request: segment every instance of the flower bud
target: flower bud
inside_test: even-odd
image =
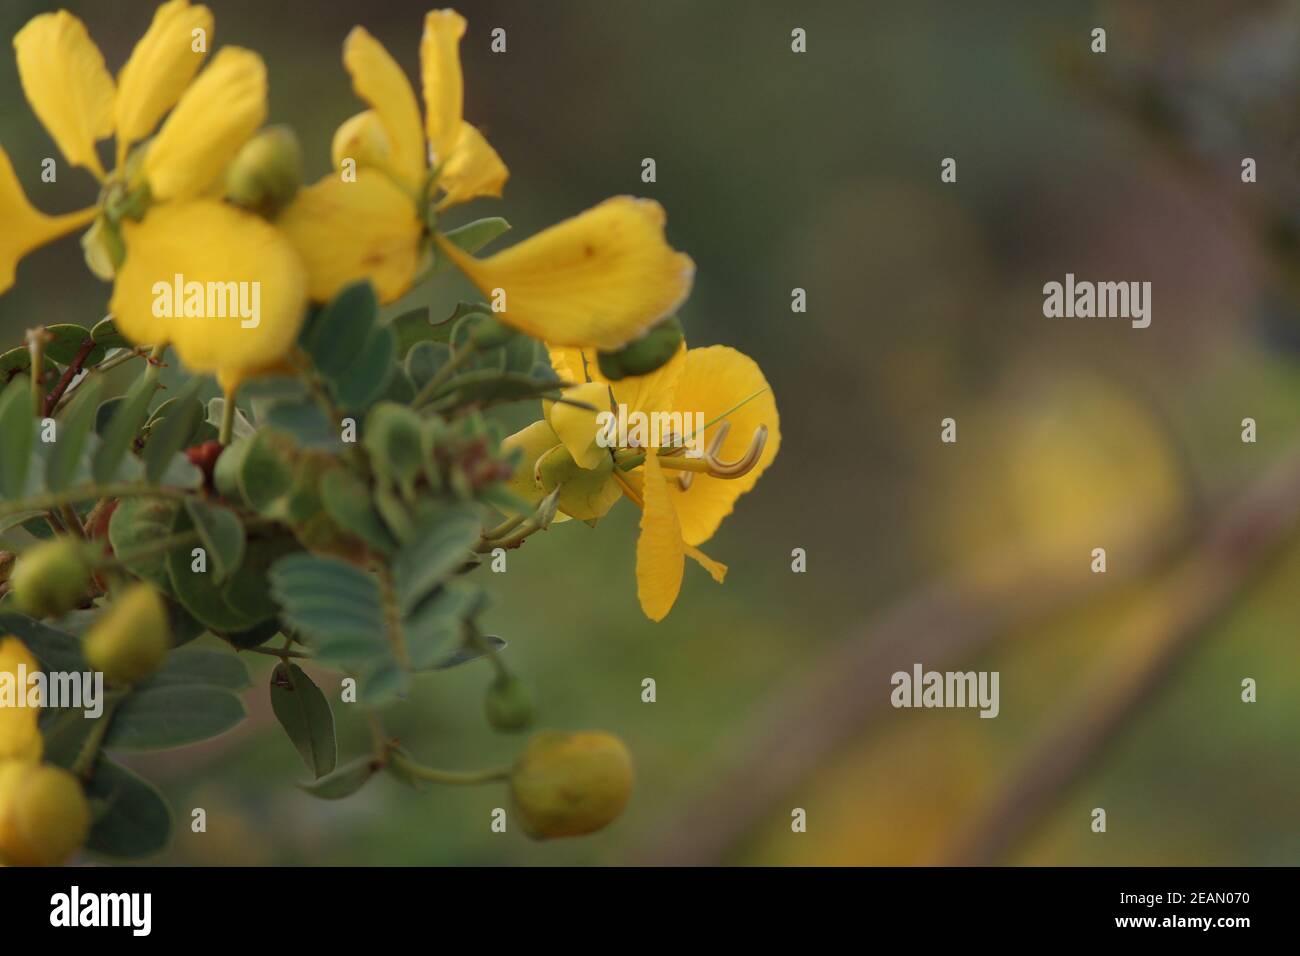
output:
[[[261,131],[244,145],[226,172],[226,195],[232,202],[266,218],[271,218],[291,202],[302,182],[303,160],[301,148],[292,129],[285,126],[274,126]]]
[[[516,731],[526,729],[533,721],[533,703],[527,688],[515,676],[499,677],[490,688],[485,700],[485,709],[489,724],[495,729],[503,731]]]
[[[73,609],[85,595],[91,581],[91,569],[79,545],[69,538],[58,537],[37,545],[22,553],[17,560],[10,578],[15,602],[22,613],[34,618],[57,617]]]
[[[39,708],[24,706],[0,706],[0,761],[15,760],[35,763],[42,757],[43,741],[38,725]],[[40,665],[24,644],[15,636],[0,637],[0,677],[13,683],[16,699],[25,699],[27,688],[20,678],[20,665],[28,676],[40,670]]]
[[[0,860],[7,864],[23,866],[52,866],[61,864],[84,842],[89,832],[91,819],[88,803],[76,778],[66,770],[52,766],[9,761],[0,764]]]
[[[582,835],[600,830],[619,816],[629,800],[633,779],[631,758],[625,746],[618,738],[603,732],[568,733],[544,731],[533,736],[514,766],[510,779],[511,794],[523,827],[530,836],[539,839]]]
[[[681,346],[684,339],[684,333],[678,317],[672,316],[653,327],[644,335],[614,352],[598,352],[598,366],[602,374],[611,381],[617,381],[626,377],[645,375],[658,369],[671,360]]]
[[[113,603],[105,614],[90,629],[83,642],[83,655],[94,670],[101,671],[111,684],[128,685],[137,683],[152,675],[162,663],[171,647],[167,612],[159,595],[150,585],[141,582],[130,586]]]
[[[557,506],[560,511],[578,520],[591,521],[603,517],[621,496],[621,489],[613,479],[613,458],[605,453],[592,468],[580,468],[565,448],[561,446],[553,449],[536,462],[535,475],[543,492],[548,494],[558,486],[560,490]]]

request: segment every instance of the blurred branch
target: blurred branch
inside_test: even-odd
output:
[[[1031,750],[1021,769],[984,814],[955,843],[946,862],[963,865],[992,863],[1006,856],[1033,830],[1068,786],[1093,765],[1126,722],[1151,701],[1194,648],[1211,623],[1238,604],[1265,573],[1300,521],[1300,459],[1292,459],[1245,493],[1208,527],[1200,544],[1156,587],[1124,625],[1121,652],[1105,663],[1073,704]]]
[[[1103,576],[1090,573],[1085,561],[1054,569],[1028,568],[1009,585],[991,589],[952,579],[925,587],[881,615],[875,626],[831,649],[805,677],[772,699],[744,730],[721,741],[708,765],[716,783],[657,829],[633,857],[644,864],[698,865],[716,863],[743,840],[803,781],[864,732],[872,718],[889,709],[890,675],[919,661],[934,670],[952,666],[988,647],[999,637],[1026,629],[1157,567],[1187,540],[1181,528],[1141,529],[1130,538],[1132,560]],[[1182,562],[1161,594],[1172,608],[1146,625],[1148,653],[1121,684],[1113,674],[1107,678],[1113,687],[1105,712],[1073,714],[1036,751],[1026,770],[975,831],[985,834],[979,845],[969,840],[954,856],[963,860],[988,859],[1018,840],[1124,720],[1143,702],[1190,640],[1283,540],[1300,513],[1300,457],[1276,468],[1269,477],[1224,504],[1202,539],[1202,552]]]
[[[716,863],[758,825],[802,781],[858,736],[881,710],[889,713],[890,675],[919,661],[934,669],[975,655],[1006,633],[1019,631],[1144,573],[1167,558],[1184,540],[1180,528],[1139,529],[1111,550],[1131,555],[1131,559],[1103,576],[1090,573],[1086,560],[1054,568],[1033,564],[1003,577],[1008,583],[995,588],[956,578],[928,584],[881,614],[876,622],[856,635],[829,648],[806,675],[774,694],[747,726],[721,740],[706,765],[714,786],[702,785],[703,794],[664,822],[632,857],[644,864],[695,865]]]

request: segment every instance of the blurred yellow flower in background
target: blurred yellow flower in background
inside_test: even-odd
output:
[[[25,684],[20,678],[20,666],[25,669],[25,674],[29,675],[40,670],[40,665],[22,642],[14,636],[0,637],[0,681],[11,686],[14,696],[13,707],[8,700],[0,706],[0,761],[13,760],[35,762],[40,760],[43,750],[43,742],[38,726],[39,708],[15,705],[20,701],[25,702],[27,690]]]

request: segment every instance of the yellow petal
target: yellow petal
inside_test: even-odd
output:
[[[341,169],[346,159],[352,159],[358,169],[373,168],[385,171],[390,171],[392,148],[382,122],[375,110],[366,110],[350,118],[338,127],[331,143],[331,157],[335,170]]]
[[[504,162],[476,128],[463,122],[460,135],[440,173],[438,183],[445,193],[439,204],[439,208],[444,208],[485,196],[500,197],[509,174]]]
[[[384,304],[396,300],[410,288],[418,265],[422,228],[410,199],[381,172],[360,169],[355,182],[343,182],[337,174],[330,174],[311,186],[303,189],[276,222],[298,249],[308,270],[310,297],[317,301],[328,301],[345,286],[362,278],[369,279]]]
[[[137,44],[118,77],[118,91],[115,108],[117,138],[120,164],[129,145],[147,137],[166,113],[175,105],[203,62],[212,39],[213,17],[207,6],[190,6],[188,0],[171,0],[156,9],[151,25]],[[194,51],[193,31],[197,29],[203,31],[206,39],[201,51]]]
[[[602,428],[598,416],[600,411],[609,410],[609,397],[608,388],[605,384],[593,382],[579,385],[564,391],[564,397],[593,406],[598,410],[592,411],[567,404],[543,400],[543,411],[547,421],[572,458],[581,468],[590,469],[610,458],[610,452],[607,447],[601,446],[597,440]]]
[[[98,210],[94,207],[58,216],[48,216],[35,209],[26,198],[6,152],[0,147],[0,223],[4,224],[0,231],[0,294],[6,291],[14,284],[17,262],[34,249],[93,222]]]
[[[194,198],[204,193],[217,181],[236,154],[263,122],[266,116],[267,81],[264,63],[255,52],[235,47],[224,47],[189,87],[148,148],[144,162],[145,172],[154,198],[160,200]]]
[[[600,372],[596,350],[547,346],[552,366],[561,380],[580,383],[586,379],[609,384],[613,391],[615,403],[626,406],[629,412],[637,411],[649,415],[656,411],[667,412],[674,408],[674,398],[678,382],[685,366],[686,348],[684,343],[674,357],[654,372],[641,376],[630,376],[611,382]]]
[[[294,346],[305,313],[307,274],[289,239],[262,219],[211,199],[185,203],[168,203],[152,208],[141,223],[125,220],[123,226],[127,255],[117,277],[110,306],[118,329],[136,344],[171,343],[187,368],[196,373],[224,373],[227,379],[250,375],[285,357]],[[176,283],[183,285],[177,296]]]
[[[497,298],[496,289],[505,294],[505,308],[499,317],[528,335],[557,345],[617,349],[675,310],[690,291],[695,266],[689,257],[670,248],[664,237],[665,212],[656,201],[617,196],[486,259],[475,259],[439,236],[439,247],[486,295]]]
[[[535,466],[539,458],[560,444],[559,439],[546,421],[537,421],[502,440],[501,448],[506,454],[518,449],[521,457],[511,477],[505,484],[507,490],[531,504],[536,505],[546,493],[535,477]]]
[[[636,571],[639,601],[643,611],[652,621],[662,620],[671,609],[679,592],[684,571],[684,547],[679,523],[657,457],[652,455],[645,464],[646,477],[643,506],[637,548],[637,564]]]
[[[616,473],[616,480],[621,486],[623,493],[639,507],[644,508],[644,468],[626,473]],[[696,547],[685,544],[684,551],[686,556],[691,558],[704,568],[717,583],[724,583],[728,570],[727,566],[711,558]],[[666,481],[674,480],[672,475],[663,475],[662,466],[660,471]]]
[[[393,168],[408,189],[415,190],[420,186],[426,167],[423,132],[415,93],[406,75],[384,47],[362,27],[355,27],[347,37],[344,47],[344,64],[352,78],[355,93],[377,113],[387,133],[392,149]]]
[[[420,49],[422,85],[426,116],[425,129],[433,164],[442,163],[450,156],[462,137],[463,97],[463,81],[459,50],[459,44],[466,30],[466,20],[453,9],[431,11],[426,15]]]
[[[39,707],[0,705],[0,761],[17,760],[28,762],[39,762],[43,749],[43,741],[38,727]],[[24,675],[30,675],[40,670],[40,665],[21,641],[11,635],[0,638],[0,680],[13,688],[15,704],[27,702],[27,688]],[[20,674],[20,666],[26,670]]]
[[[88,169],[102,180],[105,174],[95,149],[95,143],[113,132],[114,85],[101,54],[79,19],[62,9],[56,13],[38,15],[27,23],[14,38],[19,75],[24,92],[36,115],[69,162]]]
[[[701,412],[706,423],[727,412],[746,399],[751,399],[725,417],[732,427],[718,454],[723,460],[737,460],[746,452],[758,426],[765,425],[768,430],[767,442],[756,466],[740,478],[724,479],[696,473],[688,491],[681,491],[674,472],[669,472],[668,487],[682,526],[684,539],[689,545],[697,545],[709,539],[732,509],[740,495],[752,488],[776,456],[780,443],[779,417],[773,394],[761,370],[753,360],[732,348],[721,345],[689,350],[673,404],[686,417]],[[717,433],[720,423],[709,428],[704,437],[706,448]]]

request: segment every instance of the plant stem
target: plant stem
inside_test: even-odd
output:
[[[72,361],[65,370],[56,385],[44,399],[42,414],[47,417],[53,414],[57,407],[60,400],[71,383],[83,369],[84,362],[97,345],[92,338],[87,338],[79,348]]]
[[[155,486],[136,484],[119,483],[103,485],[93,485],[7,502],[0,505],[0,518],[30,510],[50,511],[64,505],[94,498],[159,497],[182,502],[193,494],[189,490],[166,486]]]
[[[233,389],[224,395],[222,419],[219,430],[218,441],[223,447],[229,445],[232,438],[236,412],[237,408],[235,402],[235,390]]]
[[[241,648],[240,650],[272,656],[283,659],[291,658],[306,659],[310,659],[311,655],[304,652],[294,651],[287,648],[277,650],[277,649],[262,647]]]
[[[72,773],[84,781],[90,778],[101,745],[106,736],[118,704],[125,695],[109,695],[105,701],[104,710],[82,746],[71,768]]]
[[[418,409],[436,396],[439,389],[447,383],[455,373],[472,357],[476,350],[472,344],[467,343],[463,348],[451,355],[445,364],[441,366],[417,394],[410,404],[413,409]]]
[[[44,346],[48,334],[43,326],[27,330],[26,337],[29,351],[31,370],[31,389],[33,414],[40,415],[43,410]]]
[[[392,751],[389,756],[392,763],[399,766],[411,776],[437,783],[451,785],[475,785],[510,779],[511,767],[501,767],[478,771],[453,771],[437,769],[425,766],[397,751]]]

